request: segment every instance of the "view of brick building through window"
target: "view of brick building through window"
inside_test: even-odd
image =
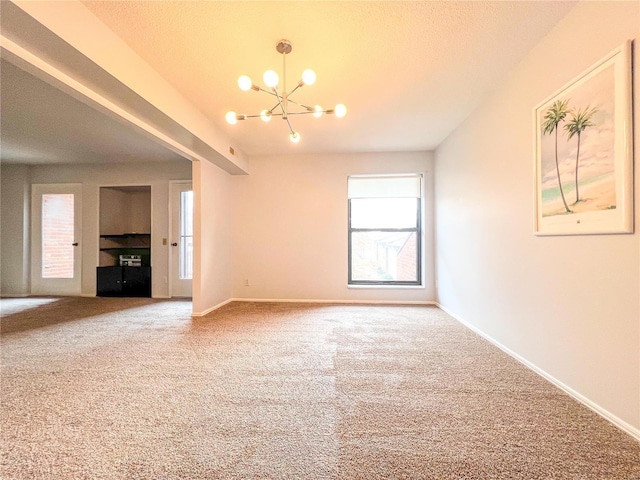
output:
[[[74,239],[74,194],[44,194],[42,198],[42,278],[74,278],[74,249],[73,245]]]
[[[417,253],[416,234],[412,233],[404,242],[397,255],[397,280],[402,281],[418,281],[416,267],[418,260]]]
[[[353,253],[356,257],[353,262],[353,272],[354,278],[372,281],[417,281],[417,271],[416,267],[417,261],[416,234],[409,232],[359,232],[353,234]]]

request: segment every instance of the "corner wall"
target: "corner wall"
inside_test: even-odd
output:
[[[640,171],[637,153],[640,149],[640,76],[639,72],[640,8],[639,2],[580,2],[530,53],[502,87],[472,115],[436,150],[436,225],[438,301],[448,311],[570,389],[585,402],[640,439],[640,239]],[[539,237],[533,236],[533,107],[628,39],[634,39],[635,89],[635,235],[607,235]]]
[[[433,251],[433,155],[428,152],[405,152],[401,153],[375,153],[269,156],[252,158],[251,175],[233,177],[236,210],[234,233],[234,260],[233,293],[235,298],[287,300],[426,302],[435,300]],[[348,257],[347,176],[354,174],[421,173],[425,173],[424,237],[425,241],[425,288],[347,288]]]
[[[233,218],[235,207],[232,196],[232,176],[209,162],[192,162],[192,182],[194,194],[194,270],[192,287],[193,299],[193,316],[202,316],[232,299],[232,272]]]

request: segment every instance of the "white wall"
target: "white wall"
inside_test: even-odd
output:
[[[30,290],[29,263],[29,228],[30,194],[29,171],[28,167],[20,165],[3,165],[0,169],[1,188],[0,237],[0,294],[5,295],[25,296],[29,294]]]
[[[233,297],[244,298],[289,300],[294,299],[350,301],[431,301],[435,299],[433,272],[433,162],[431,153],[379,153],[300,155],[252,158],[251,175],[234,177],[235,204]],[[425,288],[347,288],[348,255],[347,216],[347,176],[352,174],[411,173],[425,172],[426,188],[424,234],[426,246]]]
[[[640,9],[637,2],[580,2],[528,56],[511,75],[508,81],[450,136],[436,151],[436,202],[438,299],[442,306],[573,390],[633,434],[640,435],[640,235],[617,235],[537,237],[533,236],[533,107],[626,40],[640,38]],[[638,120],[640,116],[640,75],[635,74],[635,138],[636,152],[640,143]],[[636,153],[636,173],[635,225],[640,226],[640,170]],[[637,42],[634,63],[640,65]]]
[[[157,297],[169,297],[168,282],[169,271],[168,254],[169,245],[163,245],[162,238],[169,238],[169,180],[189,180],[191,176],[191,164],[187,161],[174,163],[104,164],[46,165],[26,167],[30,184],[81,183],[83,187],[82,204],[83,217],[82,228],[82,295],[96,295],[96,269],[99,257],[99,190],[101,186],[138,185],[150,185],[152,201],[152,296]],[[5,194],[3,193],[2,231],[5,231],[5,222],[12,218],[4,215],[4,204]],[[3,165],[2,170],[3,177],[11,166]],[[16,209],[20,201],[15,197]],[[3,259],[6,251],[3,245]],[[14,265],[11,270],[19,268]],[[5,275],[3,264],[3,280]]]
[[[232,298],[232,233],[234,208],[232,193],[232,176],[209,162],[193,162],[194,220],[194,264],[193,287],[193,315],[200,316]]]

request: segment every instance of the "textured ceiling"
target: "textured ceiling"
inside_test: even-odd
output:
[[[398,1],[187,1],[91,0],[82,3],[209,119],[214,126],[229,136],[232,146],[250,156],[296,153],[372,151],[421,151],[433,149],[505,80],[510,71],[571,8],[576,2],[548,1],[426,1],[420,2]],[[2,72],[2,161],[36,163],[89,161],[170,160],[180,157],[54,88],[3,62]],[[275,43],[284,37],[293,43],[293,52],[287,56],[288,90],[297,82],[303,69],[314,68],[318,81],[297,91],[292,98],[304,104],[332,107],[337,103],[347,104],[349,114],[341,120],[333,116],[317,119],[307,115],[291,117],[292,125],[303,136],[296,146],[288,140],[288,127],[277,117],[267,125],[256,118],[230,126],[223,119],[228,110],[251,115],[274,106],[274,98],[262,93],[241,91],[235,84],[239,75],[248,74],[258,84],[267,68],[282,72],[282,56],[275,51]]]
[[[434,149],[506,76],[567,12],[576,2],[546,1],[425,1],[419,2],[397,1],[299,1],[293,2],[241,1],[90,1],[83,3],[124,41],[232,139],[235,146],[249,155],[302,152],[361,151],[414,151]],[[349,107],[346,118],[291,117],[294,128],[303,136],[299,145],[289,143],[287,127],[277,118],[267,125],[255,118],[230,126],[223,119],[227,110],[251,114],[273,106],[273,99],[262,93],[240,91],[235,81],[244,73],[260,84],[263,71],[271,68],[281,73],[282,61],[274,46],[283,37],[293,42],[293,52],[287,56],[288,87],[297,82],[304,68],[314,68],[318,82],[295,93],[294,100],[329,107],[341,102]]]

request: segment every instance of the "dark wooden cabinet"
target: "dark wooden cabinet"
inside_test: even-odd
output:
[[[97,296],[151,297],[151,266],[132,267],[122,266],[107,266],[103,267],[97,267]]]

